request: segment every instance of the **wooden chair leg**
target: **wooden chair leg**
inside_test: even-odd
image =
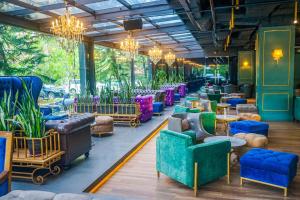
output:
[[[161,172],[157,171],[157,176],[158,180],[160,177],[160,173]]]

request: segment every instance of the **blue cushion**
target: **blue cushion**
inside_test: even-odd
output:
[[[7,194],[8,192],[8,180],[4,181],[4,183],[0,184],[0,197]]]
[[[162,112],[164,107],[162,102],[154,102],[153,105],[153,111],[154,113],[158,113]]]
[[[241,170],[240,168],[240,173],[242,177],[248,178],[269,183],[281,186],[287,187],[296,175],[297,171],[298,156],[294,154],[290,153],[278,152],[270,150],[262,149],[258,148],[254,148],[242,156],[240,160]]]
[[[252,133],[261,134],[267,136],[268,136],[268,132],[269,126],[267,123],[263,122],[254,121],[250,120],[245,120],[243,121],[231,122],[229,125],[231,134],[244,133]]]
[[[0,137],[0,172],[2,172],[4,170],[5,160],[6,142],[6,138]]]
[[[179,95],[181,94],[177,93],[174,95],[174,101],[180,101],[181,96]]]
[[[68,115],[67,114],[55,115],[49,114],[51,115],[43,116],[43,118],[45,121],[52,120],[62,120],[68,118]]]
[[[231,98],[233,99],[228,99],[227,102],[229,104],[233,107],[236,107],[237,104],[246,104],[247,102],[247,100],[246,99],[238,98]]]

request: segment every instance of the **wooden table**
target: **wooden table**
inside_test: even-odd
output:
[[[239,117],[235,115],[217,115],[216,118],[217,122],[223,123],[225,128],[225,133],[228,137],[229,135],[228,125],[230,122],[237,121],[239,120]]]
[[[228,112],[228,108],[230,108],[230,104],[226,103],[218,103],[217,106],[217,111],[222,111],[219,113],[224,114],[224,110],[227,109],[227,114]]]

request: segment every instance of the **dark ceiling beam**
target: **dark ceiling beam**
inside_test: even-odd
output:
[[[186,0],[179,0],[179,2],[184,9],[190,21],[193,25],[196,28],[202,31],[203,29],[203,27],[198,23],[194,17],[192,12],[188,5]]]
[[[19,0],[4,0],[7,2],[21,7],[31,10],[35,12],[39,12],[46,15],[53,17],[55,17],[60,16],[56,14],[49,11],[43,10],[36,6],[23,2]]]
[[[63,3],[55,3],[57,4],[52,4],[39,7],[39,9],[43,10],[44,11],[54,10],[58,9],[65,8],[65,4]],[[13,15],[18,15],[29,14],[33,13],[32,10],[31,10],[21,9],[23,10],[19,10],[8,12],[8,14]],[[83,5],[85,4],[89,4],[105,1],[107,0],[77,0],[76,2],[79,4]]]
[[[167,13],[169,14],[173,13],[172,9],[170,9],[170,6],[165,4],[158,4],[160,5],[146,7],[138,8],[130,10],[126,9],[121,11],[112,12],[108,9],[105,13],[98,13],[96,10],[96,17],[92,16],[87,16],[78,18],[81,20],[86,24],[90,24],[92,23],[99,22],[98,23],[111,21],[115,20],[126,19],[136,18],[136,16],[157,16],[161,14]],[[45,20],[41,20],[42,24],[46,26],[49,26],[49,21],[51,21],[51,19],[47,19]]]
[[[40,29],[39,24],[33,22],[20,17],[7,15],[2,13],[0,13],[0,23],[1,23],[9,25],[16,26],[27,29],[34,31],[40,31]]]
[[[210,7],[211,11],[212,23],[213,27],[212,36],[215,47],[219,46],[218,45],[216,37],[216,21],[215,8],[213,0],[210,0]]]
[[[68,4],[80,9],[94,16],[96,15],[96,12],[92,9],[88,7],[83,4],[78,2],[79,1],[71,0],[66,0]]]
[[[123,0],[116,0],[125,7],[130,10],[131,8],[132,10],[132,7],[127,1]]]
[[[183,32],[187,31],[186,27],[184,25],[180,24],[173,24],[170,26],[161,27],[160,29],[152,29],[137,31],[139,32],[134,32],[134,35],[135,37],[140,36],[144,36],[152,34],[161,33],[166,33],[171,32],[169,33]],[[95,36],[94,40],[97,41],[102,41],[117,40],[125,37],[129,34],[125,32],[121,32],[123,33],[111,34],[110,34],[99,36]]]

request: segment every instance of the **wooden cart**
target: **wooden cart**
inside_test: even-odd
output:
[[[64,152],[60,150],[60,138],[58,132],[51,131],[48,135],[42,138],[29,138],[22,136],[14,136],[14,146],[12,166],[13,166],[12,174],[12,178],[17,179],[21,179],[30,180],[36,184],[40,184],[44,183],[45,178],[50,175],[57,175],[61,172],[61,168],[58,164],[58,161],[61,160],[62,156]]]

